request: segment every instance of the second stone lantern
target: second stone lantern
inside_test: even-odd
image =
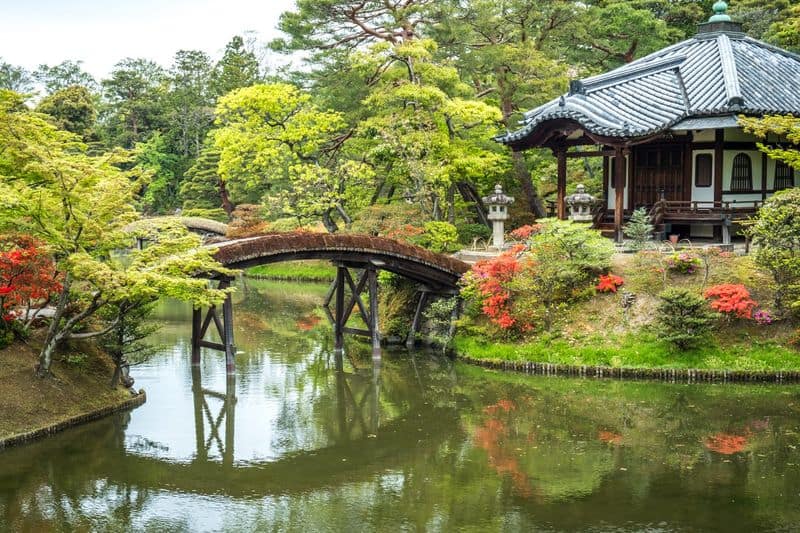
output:
[[[504,234],[504,222],[509,219],[508,210],[508,206],[514,203],[514,198],[503,193],[502,186],[498,184],[494,188],[494,193],[482,198],[482,200],[488,211],[488,219],[492,221],[493,231],[493,243],[492,247],[501,250],[505,247]]]

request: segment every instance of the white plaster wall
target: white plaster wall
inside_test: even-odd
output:
[[[693,142],[711,142],[715,141],[715,130],[711,129],[707,129],[705,130],[697,130],[693,132]]]

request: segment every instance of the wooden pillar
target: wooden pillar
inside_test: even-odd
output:
[[[194,366],[199,366],[201,361],[200,360],[201,349],[200,345],[202,322],[202,309],[198,308],[194,308],[192,316],[192,326],[191,349],[191,364]]]
[[[614,223],[615,237],[617,243],[622,242],[623,238],[624,206],[625,176],[627,168],[624,151],[620,145],[615,148],[615,162],[614,167],[615,173],[614,177],[615,189],[615,200]]]
[[[715,202],[722,202],[724,158],[724,129],[715,129],[714,162],[714,198]],[[718,241],[722,238],[721,228],[715,225],[714,230],[714,239]]]
[[[226,372],[232,375],[235,371],[235,356],[236,350],[234,340],[233,315],[232,297],[228,292],[223,303],[223,340],[226,362]],[[230,279],[225,279],[219,283],[219,289],[227,289],[230,285]]]
[[[369,322],[368,326],[370,331],[372,344],[372,352],[373,358],[381,358],[381,345],[379,325],[379,313],[377,271],[373,268],[367,269],[369,297]]]
[[[335,295],[334,324],[334,334],[335,342],[334,344],[335,352],[341,354],[343,350],[344,340],[345,302],[345,267],[339,266],[337,269]]]
[[[567,175],[567,167],[566,148],[559,148],[555,150],[557,159],[557,217],[561,220],[566,220],[566,208],[565,203]]]
[[[406,341],[406,345],[409,349],[413,348],[416,342],[416,335],[419,329],[422,313],[427,302],[428,296],[428,290],[421,290],[419,296],[419,300]]]

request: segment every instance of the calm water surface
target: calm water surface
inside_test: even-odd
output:
[[[372,364],[368,347],[353,342],[340,362],[333,356],[330,337],[314,312],[327,287],[284,283],[253,282],[236,296],[237,374],[228,380],[221,356],[205,353],[199,372],[189,365],[190,311],[172,302],[159,309],[161,354],[134,370],[138,386],[147,390],[149,400],[142,408],[65,432],[44,441],[0,453],[0,529],[11,531],[546,531],[800,531],[800,391],[797,387],[676,385],[525,377],[484,371],[421,352],[387,351],[379,367]]]

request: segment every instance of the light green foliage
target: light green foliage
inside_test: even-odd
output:
[[[777,146],[759,143],[759,149],[772,158],[786,163],[796,169],[800,170],[800,118],[792,116],[773,116],[758,118],[740,117],[739,121],[745,130],[763,139],[770,135],[776,135],[787,140],[792,146]]]
[[[800,52],[800,5],[795,5],[787,10],[784,17],[774,22],[769,29],[767,36],[768,39],[780,46],[796,52]]]
[[[54,92],[41,100],[36,111],[50,115],[58,128],[66,130],[81,136],[84,140],[88,140],[94,127],[97,115],[94,98],[86,87],[79,85],[73,85]]]
[[[95,336],[98,332],[84,332],[98,311],[116,302],[158,298],[167,295],[189,301],[196,305],[218,302],[224,295],[219,291],[210,291],[204,281],[188,276],[203,272],[225,272],[211,257],[208,249],[198,249],[198,240],[178,224],[144,230],[152,244],[143,251],[133,253],[129,262],[118,259],[115,251],[130,246],[132,237],[126,231],[126,227],[139,216],[131,206],[143,183],[137,172],[119,170],[121,166],[130,164],[128,155],[119,151],[92,157],[73,134],[55,128],[40,115],[28,111],[20,105],[22,97],[7,91],[0,91],[0,231],[13,231],[29,234],[43,241],[54,255],[59,272],[63,275],[63,290],[56,303],[55,317],[48,332],[40,359],[40,374],[47,374],[54,349],[65,340]]]
[[[446,222],[431,221],[424,224],[424,231],[420,237],[420,244],[424,247],[432,251],[441,253],[455,251],[458,247],[458,232],[455,226]]]
[[[268,205],[275,215],[291,215],[303,217],[323,217],[335,209],[357,208],[365,204],[371,191],[372,168],[360,162],[338,156],[345,124],[341,114],[320,109],[311,102],[311,97],[292,85],[279,83],[254,86],[234,91],[220,99],[217,108],[217,129],[212,133],[215,147],[220,152],[219,172],[235,203],[250,199],[256,201],[269,194]]]
[[[661,292],[656,318],[657,327],[661,340],[668,342],[681,350],[689,349],[703,339],[709,331],[714,319],[706,301],[701,297],[687,289],[677,288],[672,288]]]
[[[792,188],[777,193],[765,202],[756,219],[747,229],[755,247],[755,258],[756,264],[770,273],[775,285],[775,302],[776,310],[780,311],[800,309],[800,238],[800,189]]]
[[[187,209],[183,209],[180,215],[183,217],[194,217],[208,219],[220,222],[227,223],[229,220],[228,214],[222,209],[218,208],[191,208]]]
[[[403,202],[388,204],[378,204],[370,206],[361,211],[358,218],[351,227],[352,232],[383,236],[393,236],[410,226],[417,229],[424,219],[424,215],[417,204],[411,204]]]
[[[575,269],[588,275],[593,275],[608,270],[611,258],[615,251],[613,243],[601,235],[599,231],[592,229],[587,225],[554,219],[541,220],[542,228],[530,241],[530,255],[539,264],[549,263]]]
[[[653,238],[654,227],[651,223],[650,218],[645,208],[637,208],[632,214],[629,223],[624,226],[624,234],[633,241],[632,245],[634,249],[639,250],[643,249]]]

